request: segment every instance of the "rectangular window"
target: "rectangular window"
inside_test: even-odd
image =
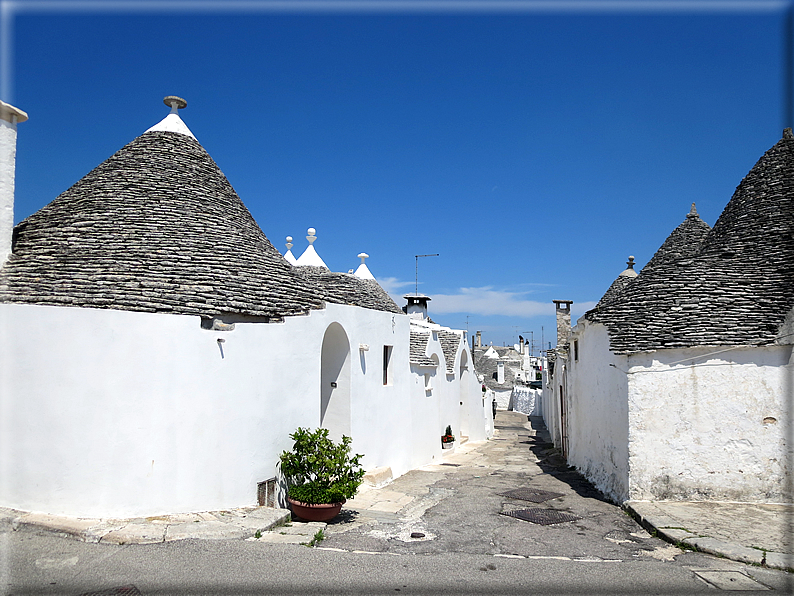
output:
[[[579,357],[579,353],[578,340],[574,340],[574,360],[578,362]]]
[[[391,359],[393,346],[384,345],[383,350],[383,386],[391,385],[392,381],[391,376]]]

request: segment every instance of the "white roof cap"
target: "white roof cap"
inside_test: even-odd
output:
[[[292,240],[294,239],[290,236],[287,236],[286,239],[287,240],[286,244],[287,250],[285,254],[284,253],[284,258],[292,265],[296,265],[297,261],[292,252],[291,249],[293,246]]]
[[[314,266],[329,269],[322,259],[317,253],[313,246],[313,244],[316,239],[316,230],[313,228],[308,228],[308,234],[306,237],[309,242],[309,245],[302,255],[296,261],[295,265],[300,266]]]
[[[361,259],[361,263],[355,271],[354,275],[362,279],[366,279],[375,280],[374,276],[373,276],[365,263],[365,259],[370,256],[366,253],[361,252],[357,256]]]
[[[184,99],[174,96],[168,96],[163,100],[166,105],[171,107],[171,112],[165,118],[145,132],[158,131],[173,132],[189,136],[195,139],[195,137],[178,115],[177,110],[186,107],[187,103]]]

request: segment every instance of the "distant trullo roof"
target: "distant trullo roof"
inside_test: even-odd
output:
[[[297,272],[270,243],[215,162],[191,134],[176,131],[179,117],[171,110],[168,130],[150,129],[110,157],[41,210],[21,222],[14,230],[13,254],[0,272],[0,302],[106,308],[215,317],[230,314],[269,319],[304,313],[322,307],[325,300],[400,313],[394,302],[352,276],[349,284],[334,278],[333,289],[326,290],[317,276],[311,281]]]
[[[777,337],[787,315],[794,307],[794,135],[787,128],[782,139],[763,155],[738,186],[732,198],[711,230],[692,213],[669,237],[636,279],[623,288],[617,299],[601,304],[586,315],[589,320],[604,323],[609,329],[611,348],[617,353],[629,353],[675,347],[792,343],[792,338]]]

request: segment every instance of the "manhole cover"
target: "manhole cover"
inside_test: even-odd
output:
[[[519,519],[540,525],[549,525],[567,522],[577,520],[581,518],[572,514],[551,509],[536,509],[525,509],[501,512],[501,514]]]
[[[142,593],[133,585],[111,588],[103,590],[88,592],[78,595],[81,596],[142,596]]]
[[[501,496],[505,496],[509,498],[529,501],[535,503],[540,503],[555,498],[563,496],[564,494],[536,489],[526,488],[519,488],[500,493]]]

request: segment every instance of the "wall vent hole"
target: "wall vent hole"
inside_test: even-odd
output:
[[[258,506],[275,507],[276,505],[276,479],[275,477],[262,482],[259,482],[257,486],[258,500]]]

